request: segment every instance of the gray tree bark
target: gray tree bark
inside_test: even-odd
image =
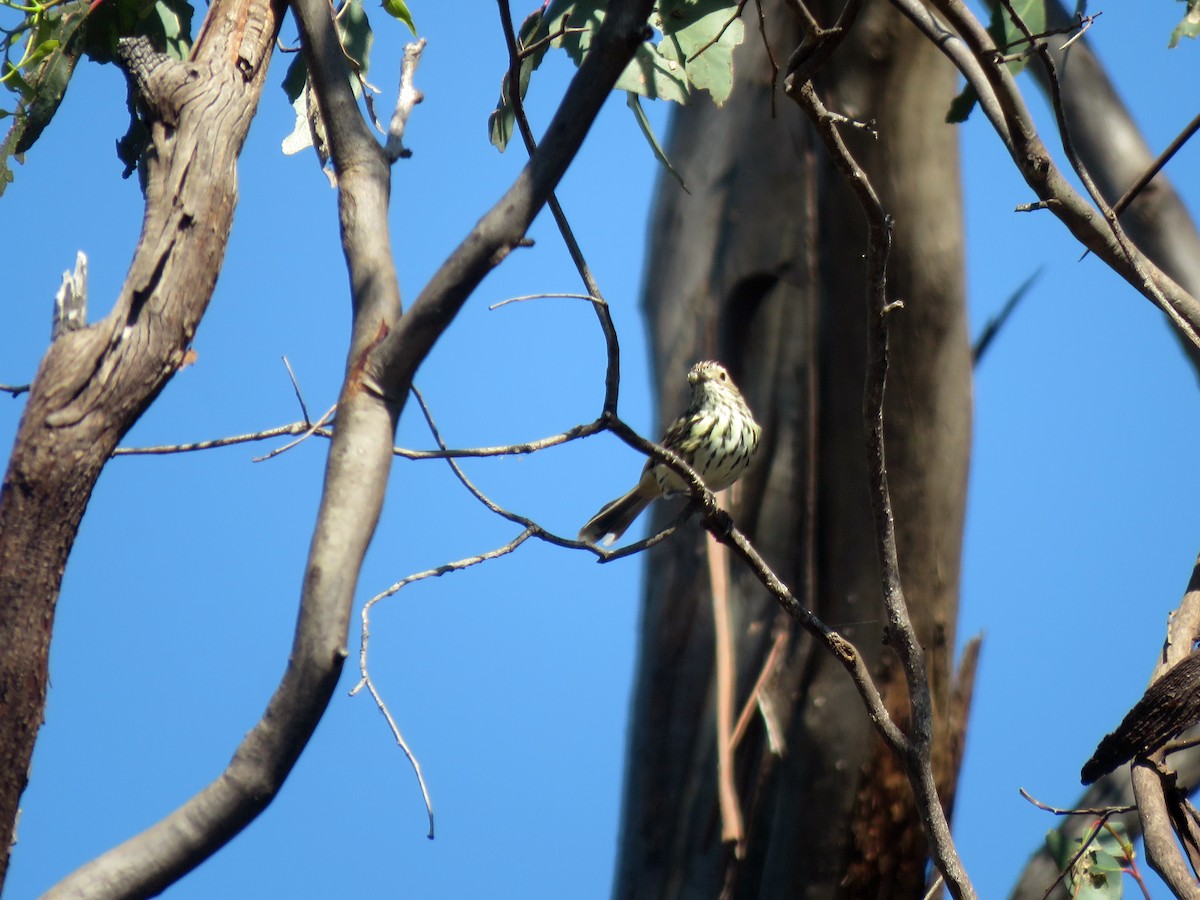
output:
[[[210,299],[222,262],[237,196],[236,163],[259,97],[284,5],[266,0],[216,0],[208,16],[209,25],[186,64],[150,53],[148,47],[133,48],[129,66],[150,121],[152,149],[146,163],[147,200],[142,237],[112,313],[94,325],[62,333],[49,348],[35,378],[0,492],[0,676],[0,885],[4,876],[32,751],[45,707],[50,637],[63,571],[91,492],[111,451],[178,369]]]
[[[892,713],[903,726],[908,704],[902,671],[887,649],[867,478],[862,412],[865,357],[864,218],[799,111],[779,93],[772,118],[770,65],[759,37],[751,27],[735,58],[736,88],[723,110],[700,101],[677,112],[667,152],[691,193],[662,178],[653,223],[645,297],[664,425],[684,403],[683,373],[694,359],[713,357],[726,362],[765,429],[759,461],[742,483],[732,514],[786,583],[823,619],[856,643],[868,660]],[[716,777],[714,630],[703,534],[698,528],[655,547],[649,557],[615,893],[616,897],[920,897],[925,881],[926,849],[903,770],[878,739],[843,668],[791,625],[757,583],[735,569],[730,584],[738,704],[746,700],[780,631],[786,648],[764,691],[786,744],[776,756],[759,715],[735,752],[735,773],[747,836],[740,851],[722,841]],[[905,306],[894,318],[887,414],[889,465],[905,588],[929,665],[938,717],[938,779],[949,807],[962,750],[966,700],[954,687],[953,654],[970,430],[971,364],[965,317],[961,203],[955,130],[942,122],[956,81],[948,63],[885,3],[868,3],[851,32],[816,78],[827,107],[861,121],[875,120],[879,139],[846,128],[846,137],[897,224],[890,272],[892,296]],[[768,4],[768,33],[775,58],[785,60],[802,36],[786,9]]]

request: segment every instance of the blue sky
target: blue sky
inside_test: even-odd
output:
[[[954,827],[981,896],[1001,896],[1052,822],[1017,796],[1019,785],[1048,802],[1068,806],[1077,794],[1079,765],[1140,694],[1200,544],[1194,511],[1200,486],[1178,473],[1198,439],[1196,379],[1154,308],[1077,247],[1052,217],[1012,212],[1032,197],[979,116],[962,128],[972,329],[976,332],[1035,268],[1045,272],[977,371],[975,443],[959,637],[986,634]],[[375,609],[371,670],[425,771],[438,815],[438,838],[430,843],[416,782],[368,697],[345,696],[357,679],[353,655],[327,715],[276,803],[226,849],[168,892],[170,898],[228,896],[605,897],[611,882],[640,580],[636,559],[601,567],[584,555],[530,543],[508,558],[407,588]],[[52,689],[9,875],[9,896],[27,897],[168,812],[217,775],[274,690],[290,645],[300,578],[321,483],[325,446],[315,439],[269,462],[253,463],[263,445],[181,456],[113,460],[100,480],[66,573],[51,656]],[[242,160],[238,217],[213,304],[196,337],[197,364],[178,374],[126,443],[173,443],[252,431],[300,418],[280,356],[287,354],[314,413],[336,399],[349,324],[346,277],[336,226],[336,200],[311,158],[279,155],[293,116],[278,86],[286,61],[277,58]],[[539,438],[596,416],[603,393],[603,344],[590,308],[577,300],[544,300],[488,311],[487,305],[516,294],[580,289],[548,215],[534,223],[535,248],[517,251],[482,285],[416,379],[452,446]],[[7,278],[0,383],[29,381],[48,340],[52,296],[78,248],[88,252],[93,321],[111,307],[139,233],[141,204],[135,183],[122,181],[112,145],[123,129],[124,85],[116,70],[87,67],[3,199],[11,234],[0,250]],[[412,6],[428,45],[417,78],[427,96],[408,126],[414,157],[395,168],[391,228],[403,295],[408,300],[509,183],[523,158],[488,145],[486,124],[506,61],[493,7],[477,18]],[[623,348],[622,415],[644,430],[651,419],[638,291],[656,166],[620,96],[610,102],[559,193],[615,316]],[[382,520],[359,584],[362,601],[405,575],[502,545],[517,532],[466,495],[441,462],[397,462]],[[604,436],[522,459],[474,461],[466,469],[495,500],[570,535],[600,503],[628,487],[641,464],[632,452]],[[1180,4],[1163,1],[1106,8],[1091,34],[1155,150],[1164,146],[1195,113],[1172,99],[1194,78],[1196,46],[1165,50]],[[380,14],[371,78],[390,104],[404,32]],[[544,126],[570,69],[552,54],[532,86],[535,131]],[[1197,151],[1188,146],[1167,170],[1194,210],[1198,204]],[[24,401],[0,398],[0,445],[10,446]],[[404,446],[430,446],[423,424],[410,405],[398,438]],[[661,134],[667,110],[646,105]]]

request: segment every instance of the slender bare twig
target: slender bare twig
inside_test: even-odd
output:
[[[355,696],[365,687],[373,699],[378,709],[385,719],[394,738],[412,767],[420,788],[427,812],[429,827],[427,837],[432,840],[435,836],[435,818],[431,796],[418,759],[409,746],[370,674],[368,664],[370,633],[370,613],[377,603],[395,594],[408,585],[425,579],[463,570],[483,562],[503,556],[514,551],[532,535],[532,529],[526,529],[511,541],[501,547],[408,576],[373,597],[364,604],[360,617],[362,625],[359,654],[360,681],[349,692],[349,696]]]
[[[706,51],[717,44],[722,38],[729,27],[741,17],[748,0],[739,0],[734,13],[728,20],[724,22],[716,34],[706,43],[694,52],[691,56],[686,59],[687,64],[692,63]]]
[[[0,392],[10,393],[14,398],[30,391],[31,386],[30,384],[20,385],[10,385],[0,384]]]
[[[606,386],[603,411],[616,415],[619,392],[620,374],[619,340],[606,303],[555,193],[550,192],[547,202],[557,227],[592,302],[605,339],[607,351]],[[496,0],[510,61],[508,76],[508,93],[517,125],[527,152],[532,157],[538,148],[524,108],[519,88],[521,56],[514,29],[508,0]]]
[[[140,447],[118,447],[111,452],[113,457],[124,456],[161,455],[192,452],[266,440],[278,437],[311,433],[327,438],[332,436],[332,429],[321,427],[314,430],[310,422],[296,422],[247,434],[231,436],[189,443]]]
[[[766,21],[762,0],[755,0],[760,36],[771,70],[770,88],[771,118],[775,118],[777,113],[776,106],[776,99],[778,79],[780,69],[768,39]]]
[[[529,44],[520,47],[519,56],[522,60],[527,59],[543,47],[569,34],[582,34],[590,30],[585,26],[569,27],[571,12],[565,12],[556,30],[540,39]]]
[[[332,419],[338,407],[335,403],[315,422],[310,425],[307,429],[294,440],[280,447],[274,449],[262,456],[253,458],[254,462],[266,461],[291,449],[315,434]]]
[[[998,52],[985,28],[962,4],[951,0],[934,0],[931,4],[955,31],[950,31],[917,0],[892,0],[893,4],[921,30],[959,68],[980,98],[981,105],[1029,186],[1035,191],[1043,207],[1052,211],[1080,241],[1136,289],[1162,309],[1191,344],[1200,347],[1200,302],[1156,267],[1127,241],[1108,208],[1105,213],[1106,228],[1096,223],[1096,207],[1078,194],[1054,163],[1039,137],[1030,115],[1007,67],[997,60]],[[1055,99],[1056,115],[1061,122],[1061,102]],[[1072,154],[1069,135],[1064,131],[1068,155]],[[1049,56],[1043,43],[1038,53]]]
[[[489,306],[489,311],[494,311],[510,304],[532,300],[553,298],[585,300],[594,303],[603,303],[603,298],[592,295],[573,293],[538,293],[534,294],[510,297]]]
[[[1102,815],[1107,816],[1128,812],[1136,808],[1133,804],[1128,805],[1078,808],[1060,808],[1048,805],[1038,800],[1023,788],[1019,788],[1020,795],[1030,803],[1040,809],[1061,816],[1072,816],[1079,815],[1098,816]]]
[[[1160,308],[1167,310],[1182,330],[1189,326],[1169,305],[1162,290],[1151,276],[1147,267],[1149,263],[1140,252],[1136,251],[1117,219],[1118,214],[1109,206],[1075,148],[1067,122],[1057,68],[1045,42],[1037,39],[1013,7],[1011,0],[1000,0],[1006,11],[1040,58],[1045,69],[1055,118],[1063,149],[1072,168],[1080,179],[1093,202],[1107,221],[1111,232],[1131,268],[1142,282],[1144,288]]]
[[[306,426],[311,424],[311,420],[306,403],[294,372],[287,356],[283,355],[281,358],[285,366],[297,400],[303,416],[303,421]]]
[[[1200,745],[1200,736],[1190,738],[1173,740],[1167,743],[1163,748],[1164,756],[1192,748]]]
[[[891,643],[901,661],[905,673],[911,713],[911,735],[899,749],[915,798],[915,803],[937,866],[954,898],[975,898],[975,891],[959,858],[937,790],[932,765],[933,709],[924,654],[910,619],[901,581],[893,513],[887,475],[884,433],[884,398],[889,359],[888,315],[902,304],[887,297],[887,262],[890,251],[892,224],[868,178],[843,141],[834,122],[809,80],[799,81],[793,73],[785,83],[785,90],[807,113],[834,164],[857,199],[867,221],[867,255],[868,342],[864,408],[871,499],[885,608],[888,616]]]
[[[1119,216],[1146,187],[1182,147],[1189,140],[1200,130],[1200,113],[1184,128],[1171,142],[1142,175],[1128,189],[1112,207],[1114,215]]]
[[[1036,41],[1043,40],[1048,37],[1065,34],[1071,34],[1072,38],[1062,47],[1064,48],[1077,39],[1085,32],[1102,13],[1102,11],[1089,15],[1078,14],[1077,19],[1069,25],[1051,28],[1036,34],[1025,34],[1021,37],[1005,44],[1002,50],[1007,51],[1021,45],[1027,45],[1031,50]]]

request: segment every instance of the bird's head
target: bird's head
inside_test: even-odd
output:
[[[724,366],[717,362],[709,360],[696,363],[688,373],[688,383],[694,388],[706,382],[711,382],[719,384],[730,384],[730,376]]]

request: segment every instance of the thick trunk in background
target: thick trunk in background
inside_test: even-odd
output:
[[[645,290],[663,425],[685,402],[687,366],[710,356],[726,362],[765,430],[759,461],[740,485],[733,516],[800,600],[856,644],[869,662],[892,713],[905,725],[907,697],[900,665],[884,645],[884,617],[868,489],[862,409],[865,362],[865,220],[797,107],[777,92],[777,115],[772,119],[769,66],[758,31],[751,26],[735,58],[737,87],[723,110],[700,100],[676,113],[668,152],[691,194],[660,178]],[[747,830],[743,858],[722,842],[716,788],[713,616],[703,533],[696,526],[651,550],[633,707],[615,896],[623,898],[804,897],[921,897],[925,880],[925,843],[901,766],[877,737],[843,668],[785,617],[758,584],[735,566],[730,584],[737,704],[745,703],[780,629],[788,635],[781,662],[767,684],[767,698],[786,741],[781,755],[772,754],[760,714],[734,752],[736,779]],[[950,804],[961,756],[965,702],[953,690],[953,656],[970,433],[971,364],[965,312],[961,206],[956,129],[943,123],[956,78],[941,56],[884,3],[868,3],[851,32],[819,74],[816,86],[829,109],[877,125],[879,139],[842,129],[897,225],[889,272],[891,297],[905,304],[892,318],[892,364],[887,391],[887,448],[902,573],[915,626],[925,649],[938,719],[935,756],[944,801]],[[801,36],[787,11],[772,4],[766,20],[775,59],[786,60]]]

